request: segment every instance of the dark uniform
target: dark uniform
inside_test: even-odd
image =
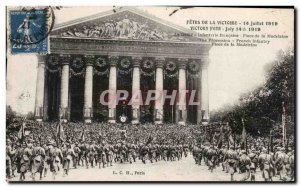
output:
[[[227,171],[230,173],[231,177],[231,181],[233,181],[233,176],[235,172],[236,168],[235,168],[236,166],[236,162],[238,158],[237,152],[233,150],[233,147],[229,147],[231,148],[226,152],[226,154],[225,158],[227,163],[228,163],[228,167]]]
[[[241,153],[241,155],[239,159],[239,165],[240,171],[243,175],[243,179],[244,181],[248,179],[250,175],[250,169],[251,161],[248,155],[246,155],[246,151],[244,150],[242,150]]]
[[[263,149],[262,152],[259,157],[259,163],[260,167],[263,172],[262,171],[262,176],[265,180],[266,181],[272,181],[273,172],[272,174],[273,163],[272,156],[269,154],[267,154],[267,150],[265,149]]]
[[[143,145],[145,146],[142,146],[140,154],[141,155],[141,159],[144,164],[146,163],[147,156],[149,151],[149,147],[147,145]]]
[[[32,158],[33,156],[32,169],[32,176],[34,181],[35,179],[35,173],[40,173],[40,181],[42,178],[42,173],[44,169],[45,164],[45,160],[46,154],[44,148],[43,148],[39,145],[37,145],[37,146],[33,148],[33,154]]]

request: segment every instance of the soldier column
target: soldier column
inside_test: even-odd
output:
[[[71,57],[71,55],[69,55],[63,54],[65,55],[60,55],[62,67],[61,79],[60,98],[60,111],[59,109],[60,120],[63,122],[67,122],[69,117],[68,112],[68,107],[69,88],[69,65]]]
[[[43,119],[44,98],[45,80],[45,65],[46,55],[39,55],[37,56],[38,60],[38,69],[37,78],[36,91],[35,110],[35,115],[36,121],[42,121]]]
[[[203,59],[201,74],[201,108],[202,120],[202,124],[207,124],[209,121],[209,101],[208,84],[208,59]]]
[[[179,96],[177,106],[178,108],[177,117],[178,124],[183,125],[187,124],[186,123],[186,114],[187,116],[186,109],[186,68],[188,61],[188,59],[184,58],[179,58],[178,61],[179,74],[178,83]]]
[[[162,124],[163,120],[163,101],[162,96],[163,98],[163,67],[165,59],[161,57],[155,59],[156,61],[156,71],[155,84],[156,94],[159,94],[159,97],[155,100],[155,104],[154,119],[155,124]]]
[[[92,121],[93,112],[92,109],[92,105],[93,97],[92,99],[93,93],[93,68],[94,56],[90,55],[86,55],[85,58],[86,64],[85,77],[84,96],[84,117],[85,123],[91,123]]]
[[[116,100],[117,82],[117,65],[118,57],[116,56],[109,56],[110,69],[109,76],[109,85],[108,108],[109,112],[108,121],[110,123],[116,123]]]
[[[141,97],[140,86],[140,66],[142,58],[140,57],[133,57],[133,66],[132,85],[132,124],[138,124],[140,119],[140,101]]]

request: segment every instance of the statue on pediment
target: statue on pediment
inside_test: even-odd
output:
[[[165,32],[161,31],[157,28],[151,28],[147,22],[141,24],[135,20],[130,20],[126,15],[124,19],[120,19],[114,22],[113,20],[105,21],[104,23],[94,24],[93,26],[89,26],[85,25],[80,28],[72,28],[66,31],[61,34],[63,36],[83,37],[94,38],[98,38],[109,39],[113,38],[118,39],[118,38],[123,39],[144,40],[151,41],[161,41],[165,40],[176,41],[185,39],[181,37],[177,37],[174,35],[170,35]]]

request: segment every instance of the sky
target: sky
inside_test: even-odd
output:
[[[136,7],[139,9],[159,18],[163,19],[183,27],[190,28],[185,22],[190,19],[198,20],[219,21],[277,21],[279,26],[269,27],[264,26],[261,33],[280,34],[288,35],[288,39],[273,39],[269,45],[262,44],[257,47],[225,47],[213,46],[210,51],[209,56],[208,76],[209,84],[209,106],[210,110],[217,110],[226,106],[230,106],[238,102],[239,96],[244,93],[250,91],[263,84],[265,79],[264,67],[269,63],[274,61],[279,50],[284,50],[293,46],[294,38],[293,11],[281,9],[249,9],[227,8],[201,8],[183,9],[178,11],[171,16],[168,15],[177,7]],[[24,54],[12,55],[8,49],[7,74],[7,105],[9,105],[18,112],[24,114],[34,110],[36,82],[37,76],[37,59],[36,54]],[[78,18],[95,14],[112,9],[114,7],[64,7],[59,10],[54,10],[55,18],[55,24],[63,23]],[[201,33],[218,33],[218,31],[198,31]],[[248,32],[245,34],[253,34],[253,32]]]

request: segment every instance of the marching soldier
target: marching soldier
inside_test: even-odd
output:
[[[20,181],[26,180],[25,179],[25,174],[30,167],[30,159],[32,155],[31,145],[28,144],[28,146],[24,141],[23,146],[24,147],[20,149],[18,153],[18,161],[19,165],[18,167],[18,171],[20,174]]]
[[[149,150],[149,147],[147,145],[143,145],[145,146],[142,146],[140,156],[141,154],[141,159],[144,164],[146,164],[146,158],[148,154]]]
[[[77,164],[79,164],[79,160],[80,148],[77,141],[75,142],[74,151],[75,155],[73,157],[73,166],[76,170],[77,167]]]
[[[295,169],[295,164],[294,155],[294,151],[293,149],[290,153],[289,159],[289,163],[291,168],[290,176],[290,180],[293,181],[294,180],[294,176],[295,172],[294,173]]]
[[[265,180],[266,181],[272,181],[272,176],[273,176],[271,171],[273,167],[272,155],[268,154],[266,149],[264,148],[263,147],[262,152],[259,157],[259,164],[262,171],[262,176]]]
[[[235,170],[236,164],[236,162],[238,158],[237,152],[235,150],[234,152],[234,147],[232,146],[230,146],[230,148],[227,152],[225,157],[227,164],[228,162],[228,167],[227,171],[229,172],[231,177],[231,181],[235,180],[234,179],[234,176],[233,178],[236,168]]]
[[[45,160],[46,154],[44,148],[42,147],[41,146],[40,142],[37,142],[35,147],[33,147],[33,153],[32,157],[33,157],[32,171],[32,179],[35,180],[35,174],[38,173],[40,174],[40,180],[42,180],[42,176],[45,164]]]
[[[132,163],[132,159],[135,163],[136,161],[136,148],[135,144],[131,144],[129,148],[129,161],[131,165]]]
[[[44,145],[45,155],[45,160],[44,173],[44,177],[46,177],[48,169],[49,170],[51,170],[53,163],[52,164],[52,159],[50,155],[50,150],[53,149],[53,144],[49,139],[46,145]]]
[[[13,151],[13,149],[11,145],[11,141],[8,139],[6,142],[6,175],[9,180],[13,175],[11,174],[13,174],[12,169],[13,171],[12,167],[13,163],[13,156],[15,155],[15,151]]]
[[[72,147],[70,146],[72,145],[67,143],[63,149],[62,151],[63,159],[63,166],[64,172],[63,176],[68,175],[68,174],[70,167],[70,163],[72,159],[75,155],[75,153]]]
[[[166,146],[165,144],[161,146],[162,154],[162,159],[165,161],[167,161],[167,153],[168,155],[167,144]]]
[[[275,167],[278,173],[279,173],[280,179],[281,180],[283,180],[284,174],[284,169],[285,171],[284,164],[285,159],[286,155],[285,152],[285,148],[279,148],[279,151],[275,153],[277,153],[277,155],[275,157]]]
[[[189,149],[188,144],[184,144],[183,147],[183,152],[185,157],[189,156],[188,155],[188,153]]]
[[[227,173],[229,172],[228,169],[228,165],[227,161],[225,157],[227,153],[227,149],[224,144],[223,146],[222,144],[222,148],[220,150],[220,155],[219,153],[220,157],[220,161],[222,166],[222,171],[226,171]]]
[[[156,154],[157,150],[156,146],[155,146],[152,144],[150,144],[149,147],[149,154],[148,152],[149,156],[149,159],[152,164],[153,162],[154,158],[155,159],[157,163]]]
[[[92,169],[93,168],[95,164],[97,154],[96,149],[97,146],[96,145],[95,141],[92,141],[91,145],[89,147],[89,160],[91,164]]]
[[[217,154],[216,156],[216,151],[213,146],[214,145],[211,145],[206,154],[207,161],[208,165],[208,169],[212,172],[213,172],[213,170],[215,167],[215,162],[216,158]]]
[[[55,177],[60,170],[61,161],[63,157],[62,152],[60,148],[58,148],[56,143],[53,143],[53,147],[51,147],[50,152],[51,163],[51,167],[50,169],[52,173],[53,178],[55,181]]]
[[[126,159],[126,156],[127,148],[125,144],[122,144],[119,149],[120,163],[124,163]]]
[[[242,180],[245,181],[249,178],[250,174],[250,169],[251,161],[249,157],[249,156],[246,155],[246,151],[245,150],[241,150],[241,155],[239,159],[240,172],[244,175]]]
[[[255,177],[256,169],[258,162],[258,156],[259,155],[255,154],[255,149],[252,149],[248,156],[249,156],[251,162],[250,167],[250,179],[251,181],[255,181]]]

